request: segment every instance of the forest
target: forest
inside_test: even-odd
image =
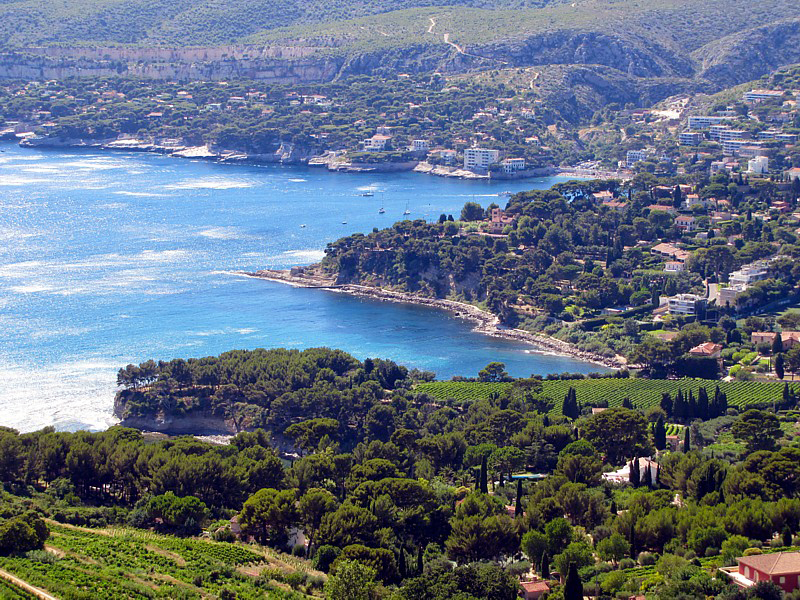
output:
[[[178,410],[190,388],[242,389],[280,416],[221,445],[188,437],[166,437],[117,426],[102,433],[0,430],[0,480],[3,484],[0,530],[0,568],[25,573],[43,585],[59,586],[64,598],[82,598],[62,575],[78,568],[74,556],[114,557],[124,570],[135,568],[147,551],[174,557],[160,566],[176,581],[145,586],[119,583],[118,597],[174,597],[175,593],[251,598],[284,584],[284,594],[345,598],[454,598],[514,599],[521,578],[540,577],[553,589],[550,598],[571,598],[578,587],[608,599],[644,593],[650,598],[779,598],[769,585],[742,592],[717,570],[740,556],[797,547],[800,542],[800,457],[796,443],[796,397],[772,411],[730,406],[724,393],[711,387],[679,390],[646,407],[627,401],[602,411],[588,410],[567,379],[562,412],[551,412],[543,381],[523,378],[463,406],[416,391],[414,382],[430,378],[379,359],[359,361],[339,350],[235,352],[196,361],[147,362],[120,369],[121,394],[141,399],[166,381],[175,396],[161,396],[161,410]],[[625,464],[631,473],[621,481],[606,475]],[[502,378],[502,365],[488,365],[483,377]],[[107,544],[109,534],[126,542],[116,551]],[[294,560],[291,575],[273,565]],[[584,385],[625,379],[586,379]],[[297,413],[292,405],[301,400],[310,403]],[[361,596],[346,591],[357,580]]]

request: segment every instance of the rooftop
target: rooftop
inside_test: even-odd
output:
[[[778,552],[778,553],[740,557],[736,559],[740,565],[744,564],[761,572],[773,575],[780,575],[800,573],[800,552]]]

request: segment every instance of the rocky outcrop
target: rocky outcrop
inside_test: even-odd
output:
[[[754,80],[784,65],[800,62],[800,18],[793,18],[743,31],[724,37],[697,50],[694,54],[700,64],[699,76],[714,83],[719,87],[727,87]]]

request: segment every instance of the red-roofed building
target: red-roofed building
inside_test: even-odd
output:
[[[523,600],[538,600],[550,592],[550,588],[546,581],[540,580],[532,581],[521,582],[520,584],[522,588],[520,595]]]
[[[800,587],[800,552],[780,552],[770,554],[756,555],[736,558],[737,566],[723,569],[736,584],[746,589],[758,582],[765,581],[772,582],[788,593]]]
[[[712,342],[706,342],[697,346],[696,346],[689,350],[689,354],[696,356],[710,358],[719,358],[721,353],[722,347],[720,344],[716,344]]]

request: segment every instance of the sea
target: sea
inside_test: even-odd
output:
[[[0,424],[29,432],[49,425],[61,430],[101,430],[115,423],[113,405],[118,368],[145,360],[211,356],[231,349],[336,347],[361,358],[380,357],[435,372],[438,378],[473,376],[490,361],[502,361],[513,376],[569,371],[584,373],[603,369],[574,359],[540,351],[530,345],[493,338],[474,332],[471,324],[438,309],[385,302],[243,277],[236,272],[310,264],[322,259],[326,244],[348,234],[385,227],[405,218],[436,220],[441,213],[457,215],[466,201],[505,204],[504,192],[549,187],[561,179],[554,177],[508,182],[450,180],[421,174],[337,174],[314,168],[236,165],[181,159],[155,154],[81,150],[27,149],[12,143],[0,143]]]

